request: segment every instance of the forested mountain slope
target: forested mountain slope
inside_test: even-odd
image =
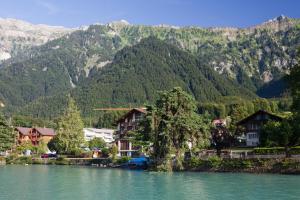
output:
[[[251,96],[255,93],[265,97],[281,96],[285,89],[283,76],[289,72],[289,68],[295,64],[296,49],[300,44],[300,20],[281,16],[257,26],[243,29],[231,28],[212,28],[156,26],[131,25],[123,21],[111,23],[104,25],[92,25],[83,30],[78,30],[43,45],[20,51],[17,55],[1,64],[0,69],[0,100],[4,102],[8,110],[13,111],[31,103],[26,107],[36,105],[44,99],[52,99],[66,93],[72,92],[76,94],[78,102],[86,109],[82,112],[88,112],[84,102],[96,105],[102,100],[94,93],[98,92],[110,103],[140,103],[153,100],[153,90],[167,88],[173,85],[180,85],[193,94],[199,100],[213,100],[223,95],[234,95]],[[147,45],[144,39],[149,37],[158,44],[154,37],[174,46],[171,48],[180,55],[180,59],[174,55],[167,58],[163,52],[154,53],[147,48],[138,45]],[[155,82],[157,74],[163,74],[164,78],[161,83]],[[135,65],[147,65],[142,72]],[[150,68],[154,66],[162,65],[155,69],[158,73],[154,73]],[[132,72],[137,73],[130,76],[133,82],[126,82]],[[142,54],[132,53],[137,47]],[[88,100],[83,99],[85,93],[90,96]],[[170,70],[170,66],[175,67],[176,71]],[[248,88],[243,93],[240,88]],[[131,60],[126,59],[123,54],[127,55]],[[119,68],[126,71],[127,75],[122,72]],[[205,87],[197,86],[204,84],[208,85]],[[132,84],[138,85],[131,89]]]

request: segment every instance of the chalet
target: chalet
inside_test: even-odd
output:
[[[267,123],[270,120],[276,121],[280,121],[283,119],[280,117],[263,110],[260,110],[238,122],[237,125],[239,127],[243,127],[244,129],[245,134],[246,138],[246,146],[258,146],[259,144],[259,139],[260,131],[263,125]]]
[[[29,142],[29,141],[34,145],[39,145],[40,141],[45,141],[43,142],[48,143],[56,134],[54,130],[55,129],[47,128],[38,128],[40,127],[35,128],[17,127],[16,126],[15,130],[17,133],[17,140],[18,144],[22,144],[24,142]]]
[[[134,108],[127,113],[123,116],[117,121],[118,124],[116,133],[115,142],[118,148],[118,156],[127,156],[131,157],[133,153],[138,151],[138,149],[133,148],[131,142],[129,141],[128,134],[127,136],[128,131],[132,131],[137,130],[140,121],[145,117],[146,111],[145,109],[141,108]]]

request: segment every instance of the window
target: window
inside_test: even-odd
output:
[[[140,121],[143,117],[143,114],[141,113],[136,113],[135,115],[135,119],[136,121]]]
[[[249,133],[248,135],[248,139],[256,139],[257,138],[257,134],[255,133]]]
[[[257,130],[261,127],[256,123],[250,123],[248,126],[249,129],[252,130]]]

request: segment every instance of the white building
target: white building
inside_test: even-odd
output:
[[[84,133],[84,136],[86,141],[89,141],[93,139],[94,138],[102,138],[106,143],[110,143],[114,141],[114,136],[113,138],[114,132],[114,130],[113,129],[109,129],[101,128],[103,129],[89,128],[85,128],[83,129]]]

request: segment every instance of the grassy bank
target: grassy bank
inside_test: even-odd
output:
[[[206,160],[195,158],[190,159],[190,160],[185,162],[185,171],[199,171],[220,172],[238,172],[261,173],[270,173],[293,174],[300,174],[300,161],[293,159],[224,159],[217,157],[211,157]]]

